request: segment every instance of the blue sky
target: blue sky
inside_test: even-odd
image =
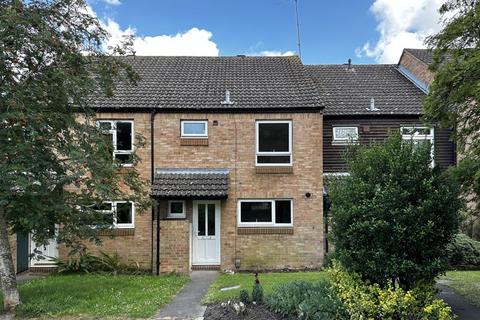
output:
[[[135,34],[139,41],[134,46],[140,55],[155,54],[173,55],[234,55],[238,54],[263,55],[297,54],[294,2],[290,0],[159,0],[155,1],[137,0],[90,0],[89,4],[115,38],[126,33]],[[356,63],[394,62],[400,54],[403,47],[420,47],[425,36],[439,30],[437,9],[442,0],[336,0],[332,1],[310,0],[299,0],[299,10],[303,62],[308,64],[323,63],[345,63],[349,57]]]

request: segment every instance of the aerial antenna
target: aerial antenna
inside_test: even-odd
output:
[[[299,21],[298,8],[298,0],[294,0],[295,4],[296,19],[297,37],[298,54],[301,60],[302,55],[301,54],[301,48],[300,31]]]

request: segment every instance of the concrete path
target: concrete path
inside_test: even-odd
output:
[[[173,300],[171,303],[163,307],[160,311],[153,319],[160,320],[168,320],[173,319],[177,320],[184,319],[203,319],[203,317],[206,307],[201,304],[202,297],[207,293],[208,288],[218,275],[218,271],[193,271],[191,274],[191,280],[180,292]]]
[[[454,290],[447,286],[441,281],[437,282],[437,286],[440,291],[438,296],[451,306],[454,313],[458,316],[458,320],[476,320],[480,319],[480,309],[476,307],[471,304],[461,296],[455,293]]]

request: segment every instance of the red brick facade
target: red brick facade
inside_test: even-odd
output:
[[[407,69],[418,79],[427,85],[429,85],[433,82],[434,76],[432,72],[428,69],[428,65],[416,57],[408,51],[404,50],[400,59],[399,64]]]

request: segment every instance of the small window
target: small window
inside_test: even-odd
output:
[[[412,141],[414,145],[419,145],[424,143],[429,142],[431,147],[431,157],[432,161],[431,165],[434,166],[434,129],[427,127],[418,127],[414,126],[406,127],[400,127],[402,138],[404,140]]]
[[[263,166],[288,166],[292,165],[292,121],[256,121],[256,165]]]
[[[286,199],[280,200],[240,200],[238,206],[238,212],[239,226],[292,226],[293,215],[292,204],[292,200]]]
[[[97,205],[95,209],[101,212],[113,217],[113,226],[116,228],[134,228],[134,205],[132,202],[124,201],[114,201],[112,202],[104,202],[99,205]]]
[[[168,217],[171,218],[185,218],[186,214],[185,209],[185,201],[184,201],[173,200],[168,202]]]
[[[185,120],[181,121],[181,136],[185,138],[204,138],[208,137],[208,121],[204,120],[199,121],[195,120],[196,121],[188,120],[189,121]]]
[[[113,158],[120,162],[124,166],[128,166],[132,165],[133,143],[134,134],[133,133],[133,121],[125,120],[100,120],[97,122],[99,127],[104,133],[109,141],[111,141],[113,146],[112,150]]]
[[[354,142],[358,141],[358,127],[333,127],[333,142],[341,142],[343,143]]]

